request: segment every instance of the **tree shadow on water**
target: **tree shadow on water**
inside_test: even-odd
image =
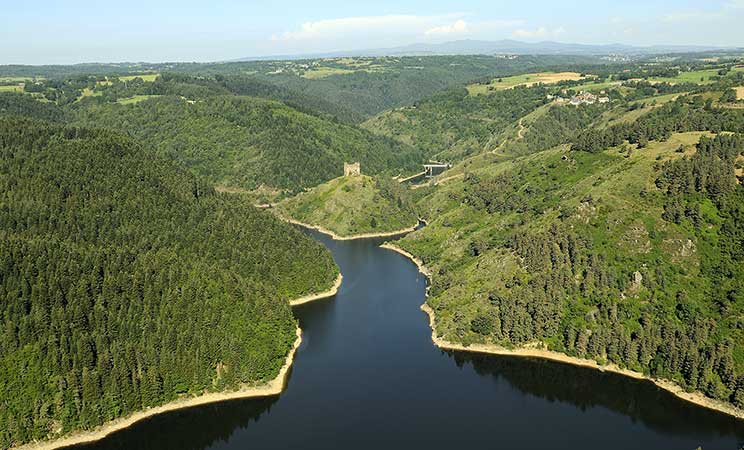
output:
[[[174,411],[151,417],[138,422],[128,428],[116,432],[99,441],[65,448],[65,449],[106,450],[129,450],[133,449],[150,450],[177,449],[196,450],[206,448],[220,441],[226,441],[237,429],[248,427],[253,422],[259,421],[263,414],[269,412],[272,406],[279,398],[277,395],[270,397],[233,400]]]
[[[552,402],[559,402],[572,405],[583,411],[596,407],[602,407],[624,415],[662,433],[693,436],[732,435],[739,441],[744,443],[744,422],[722,413],[689,403],[658,387],[650,381],[634,379],[617,374],[543,359],[488,355],[463,352],[447,352],[460,368],[470,364],[481,377],[501,378],[521,392]]]

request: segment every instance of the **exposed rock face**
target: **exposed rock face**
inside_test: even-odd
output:
[[[643,277],[640,271],[635,271],[633,275],[633,277],[632,284],[628,290],[628,291],[631,295],[635,295],[641,290],[643,281]]]

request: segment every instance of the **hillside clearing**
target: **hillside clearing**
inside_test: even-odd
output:
[[[141,78],[144,82],[154,82],[160,75],[156,73],[151,73],[147,74],[143,74],[126,76],[122,76],[118,77],[120,81],[124,82],[133,80],[137,78]]]
[[[160,97],[156,95],[137,95],[128,98],[124,98],[117,100],[117,103],[121,104],[126,105],[136,104],[154,97]]]
[[[404,188],[395,181],[387,178],[374,178],[364,175],[339,177],[280,203],[276,210],[281,216],[329,231],[343,238],[366,234],[381,234],[395,232],[415,226],[418,219]]]
[[[5,86],[0,86],[0,92],[17,92],[21,93],[24,92],[24,86],[22,85],[3,85]]]
[[[719,69],[707,69],[681,73],[675,77],[650,77],[648,80],[652,82],[665,82],[673,84],[682,83],[709,84],[714,82],[713,76],[717,78]],[[744,72],[744,68],[739,67],[731,68],[731,73]]]
[[[312,69],[306,72],[302,75],[303,78],[312,79],[316,79],[323,78],[335,75],[340,75],[349,74],[354,72],[354,70],[345,69],[328,67],[320,67]]]
[[[513,88],[517,86],[524,86],[529,87],[539,83],[548,84],[553,84],[562,81],[577,81],[583,79],[582,74],[575,72],[541,72],[494,79],[488,85],[480,84],[473,84],[466,87],[471,95],[487,94],[491,91],[495,91]]]

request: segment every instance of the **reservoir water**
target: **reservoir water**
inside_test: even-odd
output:
[[[555,362],[441,351],[433,345],[427,316],[419,309],[425,298],[426,279],[411,262],[397,253],[377,247],[382,240],[335,241],[319,233],[307,231],[331,250],[345,278],[337,296],[295,308],[303,333],[303,342],[296,356],[286,391],[277,397],[233,401],[182,410],[150,418],[95,443],[74,447],[84,449],[405,449],[423,448],[428,450],[470,448],[507,449],[626,449],[738,450],[744,447],[744,422],[687,403],[647,382]]]

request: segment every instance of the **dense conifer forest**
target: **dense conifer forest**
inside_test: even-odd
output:
[[[297,230],[231,196],[216,193],[212,187],[121,134],[93,129],[62,126],[26,119],[0,119],[0,419],[0,447],[95,426],[112,419],[186,395],[264,382],[276,376],[295,337],[295,323],[288,300],[329,287],[338,272],[328,252]]]

